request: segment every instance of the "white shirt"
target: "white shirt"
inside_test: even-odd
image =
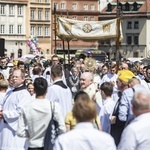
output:
[[[116,150],[116,146],[115,146],[113,138],[108,134],[98,130],[94,128],[92,124],[90,123],[78,123],[75,127],[75,128],[68,132],[59,136],[56,140],[55,142],[54,149],[52,150]]]
[[[23,137],[27,137],[29,142],[29,147],[33,148],[38,147],[43,147],[44,145],[44,139],[46,131],[47,128],[52,116],[52,112],[54,109],[54,113],[53,111],[55,121],[58,121],[60,133],[62,133],[66,131],[65,124],[62,116],[60,111],[60,107],[58,103],[53,104],[53,108],[52,108],[51,107],[50,101],[46,99],[34,99],[31,104],[22,108],[22,113],[19,119],[17,134],[18,136]],[[28,128],[28,130],[26,130],[26,125]],[[55,110],[54,108],[55,106]]]
[[[115,103],[111,98],[107,98],[109,99],[104,100],[104,104],[101,109],[99,114],[100,120],[102,126],[102,130],[105,132],[110,133],[111,125],[110,118],[112,115],[114,109]]]
[[[118,76],[117,74],[106,73],[108,74],[104,75],[100,83],[100,85],[105,82],[113,82],[114,84],[113,88],[113,92],[112,97],[115,102],[117,102],[118,98],[118,93],[117,95],[118,91],[118,88],[116,83]]]
[[[150,113],[146,113],[137,117],[127,126],[123,132],[122,137],[121,135],[121,140],[118,147],[118,150],[149,150],[150,148]]]

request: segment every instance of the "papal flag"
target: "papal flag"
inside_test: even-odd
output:
[[[118,27],[120,30],[120,41],[122,38],[122,32],[121,23],[119,27],[118,24],[117,19],[108,20],[104,21],[82,21],[70,19],[65,18],[61,17],[58,17],[57,20],[57,36],[62,39],[66,40],[77,39],[86,41],[95,40],[105,40],[116,39],[116,38],[118,34]]]

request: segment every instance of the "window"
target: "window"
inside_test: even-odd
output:
[[[86,4],[84,4],[83,8],[84,10],[88,10],[88,5]]]
[[[131,35],[127,35],[127,44],[130,44],[128,45],[132,44],[132,36]]]
[[[112,5],[109,3],[107,6],[107,11],[110,12],[112,11]]]
[[[86,15],[84,18],[84,21],[88,21],[88,17]]]
[[[49,54],[49,49],[47,49],[47,54]]]
[[[14,25],[9,25],[9,33],[12,34],[14,33]]]
[[[139,23],[140,22],[136,21],[134,23],[134,29],[139,29]]]
[[[42,0],[38,0],[38,3],[42,3]]]
[[[35,26],[31,26],[30,33],[31,31],[31,35],[35,35]]]
[[[135,35],[134,38],[134,43],[135,45],[139,45],[139,39],[138,35]]]
[[[49,27],[45,27],[45,36],[49,36],[49,31],[50,31]]]
[[[73,16],[72,19],[77,20],[77,16]]]
[[[42,20],[42,10],[40,10],[42,9],[38,10],[38,20]]]
[[[94,17],[90,17],[90,20],[93,21],[94,21]]]
[[[45,20],[50,20],[49,14],[49,10],[45,10]]]
[[[22,6],[18,6],[18,15],[21,16],[23,12],[21,11],[23,11],[23,7]]]
[[[65,3],[61,3],[61,9],[66,9],[66,7]]]
[[[133,11],[137,11],[138,9],[137,4],[138,3],[134,2],[133,7]]]
[[[95,5],[93,4],[91,4],[90,7],[91,10],[95,10]]]
[[[129,11],[130,9],[130,7],[128,1],[125,5],[125,11]]]
[[[34,20],[35,18],[35,10],[31,10],[31,20]]]
[[[5,33],[5,25],[1,25],[0,28],[0,33],[3,34]]]
[[[5,5],[1,5],[0,12],[1,15],[4,15],[5,13]]]
[[[45,3],[49,3],[49,0],[45,0]]]
[[[18,34],[22,34],[22,25],[18,25]]]
[[[41,36],[42,34],[42,27],[40,25],[38,28],[38,36]]]
[[[9,15],[14,15],[14,7],[15,6],[11,5],[9,7]]]
[[[132,29],[132,22],[130,21],[128,22],[127,23],[127,29]]]
[[[77,10],[77,4],[75,3],[72,4],[72,9],[75,10]]]
[[[58,3],[54,3],[54,5],[56,8],[57,10],[58,8]]]

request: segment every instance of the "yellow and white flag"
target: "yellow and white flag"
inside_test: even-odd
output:
[[[115,19],[104,21],[82,21],[70,19],[59,17],[57,19],[57,36],[60,38],[65,40],[78,39],[86,41],[93,40],[104,40],[115,39],[117,36],[117,19]],[[120,34],[122,37],[122,32],[121,25],[120,26]]]

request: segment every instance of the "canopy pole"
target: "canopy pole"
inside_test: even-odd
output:
[[[55,29],[54,28],[55,32],[55,51],[54,49],[55,56],[57,54],[56,45],[57,45],[56,42],[56,4],[54,4],[54,23],[55,27],[54,25]]]
[[[117,69],[117,73],[119,69],[119,67],[120,63],[119,65],[120,61],[120,18],[121,17],[117,18],[117,32],[116,45],[116,59]]]
[[[65,58],[66,60],[65,55],[65,47],[64,40],[62,40],[63,45],[63,49],[64,59],[64,65],[65,63]]]
[[[118,73],[120,62],[120,22],[121,24],[120,17],[120,13],[119,0],[117,0],[117,10],[116,14],[117,18],[117,32],[116,45],[116,59],[117,71]]]
[[[68,45],[68,63],[70,66],[70,47],[69,40],[67,41]]]

